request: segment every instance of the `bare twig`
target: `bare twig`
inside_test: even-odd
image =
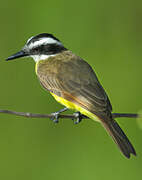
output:
[[[10,114],[18,116],[23,116],[29,118],[52,118],[55,116],[52,114],[39,114],[35,113],[23,112],[19,112],[8,110],[0,110],[0,113],[6,114]],[[115,118],[123,118],[121,117],[125,118],[127,117],[130,118],[141,118],[142,116],[142,114],[125,113],[112,113],[112,117]],[[59,118],[74,119],[77,117],[74,114],[70,115],[72,114],[65,115],[61,114],[60,113]],[[83,117],[84,119],[88,119],[88,117],[84,116]]]

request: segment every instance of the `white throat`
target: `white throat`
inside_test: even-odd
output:
[[[35,60],[33,61],[37,62],[41,60],[46,60],[51,57],[56,56],[56,54],[54,55],[34,55],[30,56]]]

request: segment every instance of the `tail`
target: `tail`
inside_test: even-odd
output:
[[[102,124],[107,131],[112,137],[114,141],[118,146],[122,153],[128,158],[130,158],[130,154],[136,155],[135,149],[134,148],[130,142],[125,134],[117,123],[114,119],[109,120],[111,119],[108,120],[110,121],[106,121],[102,120],[102,122],[101,120]]]

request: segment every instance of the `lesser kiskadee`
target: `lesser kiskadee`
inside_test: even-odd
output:
[[[111,110],[112,112],[112,107],[108,97],[106,93],[100,83],[95,73],[89,64],[81,58],[73,53],[64,46],[57,38],[50,34],[44,33],[30,38],[26,43],[22,50],[15,54],[9,57],[7,60],[10,60],[22,57],[31,57],[35,60],[36,64],[36,73],[42,86],[53,95],[55,99],[67,108],[77,111],[93,120],[99,121],[102,125],[112,137],[114,141],[118,146],[124,155],[128,158],[130,157],[130,154],[137,155],[132,145],[122,130],[117,123],[112,117]]]

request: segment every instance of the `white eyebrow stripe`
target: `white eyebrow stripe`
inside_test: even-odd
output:
[[[29,42],[33,37],[33,36],[27,40],[27,45]]]
[[[29,49],[30,47],[31,49],[35,47],[41,46],[42,45],[51,44],[55,44],[62,45],[62,43],[52,38],[42,38],[37,41],[33,42],[29,45]]]

